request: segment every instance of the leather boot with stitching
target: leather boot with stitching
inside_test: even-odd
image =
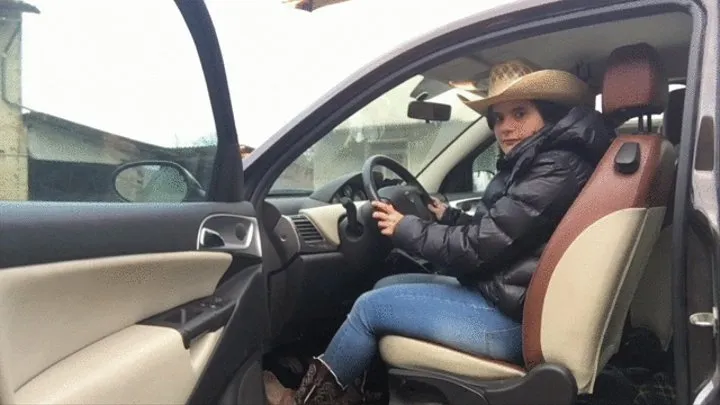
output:
[[[314,359],[309,366],[307,371],[302,380],[300,385],[296,391],[284,387],[272,373],[266,372],[264,378],[267,400],[270,405],[354,405],[363,403],[362,398],[353,386],[343,389],[336,377],[320,359]]]

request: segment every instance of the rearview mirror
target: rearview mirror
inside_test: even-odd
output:
[[[437,103],[422,101],[413,101],[408,104],[407,116],[410,118],[419,119],[427,121],[449,121],[451,116],[451,106],[446,104]]]
[[[176,163],[168,161],[137,161],[120,166],[113,174],[112,179],[115,192],[124,200],[130,202],[162,202],[167,203],[189,201],[203,201],[205,197],[205,192],[195,178],[183,167]]]

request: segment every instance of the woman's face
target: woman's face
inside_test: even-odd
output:
[[[499,103],[492,106],[492,113],[495,119],[494,132],[503,153],[507,154],[518,144],[525,139],[533,135],[541,129],[545,124],[544,120],[535,106],[531,101],[510,101]]]

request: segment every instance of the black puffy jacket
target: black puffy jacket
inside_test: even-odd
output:
[[[601,115],[589,107],[575,107],[556,124],[546,126],[535,135],[520,143],[498,162],[498,172],[488,186],[474,216],[469,216],[456,209],[448,208],[439,223],[426,221],[414,216],[406,216],[398,225],[393,236],[394,246],[422,257],[443,269],[442,273],[457,277],[462,284],[476,288],[504,313],[516,320],[521,321],[526,291],[544,247],[560,221],[587,182],[597,164],[608,148],[615,134],[605,123]]]

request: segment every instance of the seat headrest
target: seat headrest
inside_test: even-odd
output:
[[[685,90],[684,88],[675,90],[669,93],[668,104],[663,119],[663,132],[666,138],[674,145],[678,145],[680,142],[684,108]]]
[[[623,121],[644,115],[662,113],[667,103],[668,97],[668,82],[660,56],[656,49],[645,42],[616,48],[608,58],[603,84],[602,98],[603,112],[606,116],[612,116],[615,120]]]

